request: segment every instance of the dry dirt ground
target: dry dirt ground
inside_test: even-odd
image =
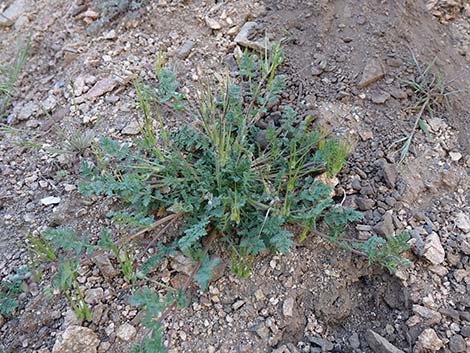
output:
[[[365,240],[374,232],[386,236],[408,230],[412,235],[415,248],[423,247],[422,257],[409,251],[410,266],[393,275],[368,265],[364,260],[314,238],[285,255],[256,259],[251,276],[246,280],[235,278],[226,267],[207,292],[191,291],[190,306],[173,314],[166,321],[166,341],[170,352],[437,352],[470,352],[470,279],[469,158],[470,87],[470,5],[469,1],[374,0],[198,1],[154,0],[138,8],[124,7],[116,13],[110,3],[131,4],[127,1],[6,0],[0,3],[0,14],[12,4],[21,5],[14,24],[0,26],[0,64],[12,62],[19,38],[31,37],[31,50],[7,116],[0,122],[15,129],[3,129],[0,136],[0,278],[5,279],[27,261],[27,253],[20,245],[25,236],[50,226],[69,226],[95,237],[101,225],[109,223],[106,212],[117,206],[110,200],[83,198],[76,189],[79,178],[76,153],[50,153],[51,148],[69,149],[67,142],[77,135],[106,136],[129,141],[138,133],[136,120],[139,116],[132,79],[152,80],[155,55],[162,50],[190,96],[203,80],[212,80],[225,70],[234,70],[234,53],[239,49],[233,38],[247,20],[259,23],[258,37],[282,41],[287,60],[282,69],[288,76],[288,89],[271,109],[272,113],[289,103],[299,115],[314,115],[318,125],[349,138],[354,148],[340,177],[336,193],[347,196],[344,203],[365,213],[363,221],[351,227],[350,233]],[[48,277],[19,296],[20,307],[11,318],[0,318],[0,352],[67,352],[56,343],[73,324],[86,327],[80,338],[90,340],[89,352],[128,352],[132,341],[142,335],[137,311],[129,306],[123,278],[104,278],[92,263],[81,272],[79,278],[92,308],[93,322],[75,323],[66,302],[58,296],[48,299],[42,292]],[[397,141],[411,132],[415,115],[408,110],[415,96],[401,80],[417,77],[411,51],[422,65],[436,61],[432,69],[450,83],[450,89],[462,91],[452,97],[451,106],[425,119],[432,138],[417,131],[406,160],[400,164]],[[172,260],[161,267],[161,275],[169,280],[185,273],[184,264]],[[189,117],[166,116],[165,121],[172,128],[188,122]],[[49,206],[40,201],[50,196],[58,198]],[[189,51],[184,50],[188,40],[194,42]],[[63,340],[78,340],[69,334]],[[369,78],[376,82],[360,85]],[[44,149],[30,147],[33,142]]]

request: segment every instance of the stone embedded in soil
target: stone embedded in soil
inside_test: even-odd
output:
[[[122,340],[126,341],[130,341],[136,334],[136,330],[135,327],[128,323],[125,323],[121,325],[116,329],[116,336]]]
[[[100,342],[95,332],[88,328],[79,326],[70,326],[61,334],[57,338],[52,350],[52,353],[97,353],[97,348]]]
[[[34,102],[28,102],[20,109],[17,115],[17,119],[20,121],[28,120],[34,114],[39,111],[39,109],[38,105]]]
[[[373,58],[367,62],[365,67],[363,71],[361,79],[358,85],[358,88],[363,88],[381,79],[386,75],[384,71],[383,66],[380,60]]]
[[[404,353],[404,352],[396,347],[383,337],[370,329],[366,332],[365,337],[370,348],[376,353]]]
[[[437,265],[443,262],[445,258],[445,252],[437,233],[433,232],[426,239],[423,256],[431,262],[432,264]]]
[[[457,334],[452,336],[449,341],[449,347],[450,351],[454,353],[458,353],[465,352],[466,350],[466,343],[463,337],[462,336]]]
[[[462,158],[462,154],[458,152],[449,152],[449,156],[450,156],[452,161],[456,161],[456,162],[460,160]]]
[[[357,197],[355,200],[356,203],[359,209],[359,210],[364,211],[370,210],[375,204],[375,201],[369,198],[365,197]]]
[[[52,205],[55,204],[59,204],[61,200],[60,197],[48,196],[50,197],[48,197],[41,199],[41,203],[46,206]]]
[[[418,345],[423,349],[433,352],[437,351],[441,348],[442,348],[444,344],[442,340],[440,340],[433,328],[427,328],[419,335],[418,340]]]
[[[470,231],[470,219],[468,215],[462,212],[461,212],[459,213],[458,213],[455,219],[455,225],[461,230],[466,233],[469,233]]]

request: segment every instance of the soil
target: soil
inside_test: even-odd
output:
[[[395,352],[375,347],[367,330],[376,332],[399,352],[470,352],[470,232],[469,221],[470,81],[470,5],[467,1],[351,0],[205,1],[153,1],[134,10],[129,1],[116,15],[90,1],[69,2],[40,0],[25,8],[15,25],[0,27],[0,64],[11,63],[19,39],[31,36],[31,49],[8,114],[2,122],[13,128],[0,131],[0,279],[8,278],[29,259],[21,244],[27,235],[51,226],[69,226],[96,239],[101,225],[109,225],[108,211],[120,207],[112,199],[82,197],[76,189],[80,179],[77,164],[79,158],[92,152],[52,153],[52,148],[71,149],[67,142],[78,136],[108,136],[129,142],[136,136],[135,121],[139,116],[132,78],[152,81],[154,60],[160,50],[177,73],[188,97],[206,80],[217,81],[226,68],[233,69],[234,53],[240,50],[233,39],[246,20],[259,23],[258,36],[282,41],[287,60],[281,69],[287,76],[287,89],[271,113],[288,104],[301,116],[312,115],[318,125],[332,134],[348,138],[354,148],[339,178],[336,194],[347,205],[365,213],[362,221],[349,229],[350,235],[366,240],[374,232],[385,237],[409,230],[415,250],[425,245],[426,251],[407,252],[410,266],[392,274],[313,236],[284,256],[267,256],[256,259],[250,277],[244,281],[230,274],[229,255],[219,251],[222,261],[217,278],[205,293],[192,288],[188,307],[172,314],[165,322],[168,352]],[[66,301],[57,296],[48,299],[42,292],[51,279],[45,276],[40,284],[31,284],[28,291],[19,296],[20,307],[11,318],[0,318],[0,348],[7,352],[51,352],[57,338],[73,323]],[[139,325],[139,314],[130,304],[123,277],[103,278],[95,264],[85,266],[79,278],[85,290],[95,289],[104,294],[92,303],[93,321],[80,324],[96,333],[99,341],[98,352],[129,352],[132,342],[146,333]],[[450,106],[425,119],[432,138],[417,130],[406,159],[401,164],[398,140],[411,133],[416,114],[409,111],[415,96],[402,81],[417,77],[412,52],[423,66],[435,60],[432,71],[441,75],[455,93]],[[184,266],[174,259],[163,264],[158,275],[165,281],[177,284],[185,275]],[[164,122],[171,128],[190,122],[189,117],[167,115]],[[137,330],[136,337],[128,341],[118,332],[126,322]],[[363,79],[370,66],[383,73],[365,85]],[[429,329],[437,335],[432,346],[426,346],[424,338]],[[431,257],[428,244],[437,242],[438,261]],[[41,200],[51,196],[60,198],[59,202],[45,206]],[[0,2],[0,13],[15,1]],[[188,53],[182,49],[189,39],[194,45]],[[102,94],[96,94],[95,83],[104,88]],[[44,148],[31,148],[31,142]]]

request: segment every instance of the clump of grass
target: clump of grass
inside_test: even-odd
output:
[[[239,74],[236,80],[225,79],[216,89],[207,84],[201,89],[195,104],[190,104],[181,92],[175,75],[165,67],[160,56],[156,66],[157,83],[153,85],[135,82],[137,97],[143,113],[142,136],[133,146],[103,137],[95,148],[93,158],[81,162],[82,175],[87,179],[79,185],[85,195],[104,195],[121,200],[125,210],[109,215],[121,229],[134,229],[132,235],[113,238],[110,231],[102,230],[100,240],[95,246],[67,230],[43,232],[38,239],[31,240],[33,255],[38,248],[48,262],[67,263],[68,281],[56,281],[60,290],[69,294],[71,303],[81,303],[80,293],[74,292],[74,277],[68,269],[77,270],[80,262],[70,262],[80,255],[86,259],[104,251],[114,254],[133,293],[131,303],[145,310],[142,323],[149,331],[148,337],[134,347],[134,352],[163,352],[163,322],[172,310],[185,305],[185,294],[191,283],[196,282],[201,289],[205,289],[219,260],[209,255],[213,242],[219,242],[230,256],[232,272],[241,277],[248,277],[253,262],[260,253],[287,253],[296,238],[287,225],[304,228],[299,242],[309,234],[315,234],[393,270],[403,262],[399,254],[406,246],[406,237],[399,238],[400,246],[376,239],[363,244],[344,238],[346,225],[361,217],[359,213],[335,203],[330,196],[332,189],[320,181],[320,176],[334,177],[344,164],[348,151],[346,143],[317,131],[311,118],[299,119],[292,108],[285,106],[277,125],[267,127],[263,133],[267,143],[261,146],[257,139],[260,129],[258,122],[270,113],[266,107],[284,90],[285,77],[276,73],[285,58],[278,43],[258,58],[246,52],[238,59]],[[188,279],[178,288],[172,288],[147,276],[164,258],[177,249],[194,261],[195,265]],[[138,259],[129,244],[132,240],[161,226],[159,230],[148,243],[145,250],[153,247],[158,250],[137,268]],[[192,116],[195,122],[172,131],[166,129],[162,113],[168,109]],[[178,220],[178,235],[164,242],[161,235]],[[164,289],[165,295],[155,293],[154,287]],[[75,304],[76,309],[80,314],[84,308]]]
[[[459,92],[451,90],[449,86],[451,82],[444,79],[441,74],[432,72],[435,64],[436,58],[430,63],[423,67],[418,61],[412,50],[411,53],[412,59],[417,75],[413,80],[401,80],[414,92],[413,101],[413,105],[408,110],[416,114],[415,121],[412,129],[408,135],[394,142],[393,144],[402,143],[399,163],[403,162],[408,152],[417,129],[421,129],[430,140],[432,138],[425,122],[427,117],[432,118],[437,114],[446,108],[449,104],[449,97]]]
[[[3,117],[9,105],[10,100],[14,93],[14,87],[26,62],[26,61],[30,46],[30,36],[25,42],[19,42],[18,49],[16,56],[12,64],[0,67],[0,117]]]

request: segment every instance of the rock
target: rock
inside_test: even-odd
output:
[[[454,353],[458,353],[465,352],[466,350],[466,343],[464,339],[461,335],[454,335],[450,338],[449,343],[449,347],[450,351]]]
[[[310,342],[322,348],[322,352],[327,352],[333,350],[334,346],[331,342],[325,339],[315,336],[311,336],[307,338]]]
[[[433,264],[435,265],[439,264],[443,262],[445,258],[445,252],[437,233],[433,232],[426,239],[423,256],[427,259]]]
[[[365,141],[373,139],[373,132],[369,130],[370,131],[364,131],[360,130],[358,132],[362,140]]]
[[[386,92],[383,92],[379,93],[375,93],[371,95],[371,99],[373,103],[378,104],[383,104],[390,98],[390,94]]]
[[[50,112],[51,111],[56,107],[57,103],[57,101],[55,97],[51,95],[47,99],[42,102],[41,103],[42,107],[46,112]]]
[[[125,323],[121,325],[116,329],[116,336],[122,340],[125,341],[129,341],[136,335],[136,331],[135,327],[128,323]]]
[[[222,27],[219,22],[211,18],[207,17],[206,16],[205,21],[208,27],[214,30],[218,30],[222,28]]]
[[[295,300],[293,297],[289,297],[284,301],[282,309],[283,311],[283,315],[286,317],[292,317],[293,315]]]
[[[256,328],[256,332],[259,337],[263,339],[267,339],[269,336],[269,331],[268,327],[266,327],[264,323],[262,323]]]
[[[97,348],[100,342],[95,332],[88,328],[79,326],[69,326],[63,333],[58,336],[52,350],[52,353],[97,353]]]
[[[443,344],[442,340],[440,340],[436,333],[432,328],[427,328],[429,329],[426,329],[419,335],[418,340],[418,345],[422,348],[429,351],[433,352],[437,351],[441,348],[442,348],[444,344]]]
[[[468,215],[462,212],[461,212],[459,213],[458,213],[455,219],[455,225],[461,230],[466,233],[469,233],[470,231],[470,219]]]
[[[460,334],[465,337],[468,338],[470,337],[470,326],[465,326],[461,328]],[[1,328],[1,324],[0,326]]]
[[[92,259],[95,264],[106,279],[111,279],[120,273],[119,272],[119,271],[115,269],[111,262],[106,254],[99,254]]]
[[[85,299],[84,297],[85,302],[89,304],[93,304],[99,302],[101,299],[104,293],[103,289],[99,287],[98,288],[94,288],[88,289],[85,293]]]
[[[387,239],[393,237],[395,229],[394,230],[393,218],[391,212],[386,212],[383,216],[382,221],[377,224],[377,225],[373,227],[373,230],[379,235]]]
[[[63,324],[65,328],[69,327],[70,326],[79,326],[81,325],[81,321],[77,318],[77,316],[73,310],[72,309],[68,309],[65,313],[64,316],[64,320]]]
[[[460,160],[462,158],[462,154],[458,152],[449,152],[449,156],[450,156],[452,161],[456,161],[456,162]]]
[[[435,117],[437,118],[428,119],[428,123],[433,131],[436,132],[437,132],[440,130],[444,130],[447,128],[447,124],[440,118]]]
[[[393,345],[383,337],[370,329],[366,331],[365,337],[369,346],[374,352],[379,353],[404,353],[404,352]]]
[[[382,63],[378,59],[372,58],[367,62],[365,67],[363,71],[361,79],[357,87],[361,89],[383,78],[385,74]]]
[[[352,348],[356,349],[360,348],[360,342],[359,335],[357,333],[353,333],[349,338],[348,340],[351,347]]]
[[[398,172],[394,164],[386,163],[385,162],[382,168],[384,179],[387,186],[388,187],[392,189],[395,188],[398,177]]]
[[[459,321],[459,313],[457,310],[450,308],[440,308],[439,311],[441,314],[451,318],[455,321]]]
[[[233,311],[234,310],[237,310],[241,308],[244,304],[245,306],[245,301],[241,300],[237,300],[232,306]]]
[[[6,321],[4,317],[1,315],[0,316],[0,329],[2,328]]]
[[[375,204],[375,201],[369,198],[365,197],[357,197],[355,201],[359,209],[359,210],[364,211],[370,210]]]
[[[39,107],[36,103],[32,102],[29,102],[22,106],[17,115],[17,119],[20,121],[28,120],[31,116],[39,111]]]
[[[424,319],[425,319],[425,324],[429,326],[431,326],[440,322],[442,318],[442,316],[439,312],[435,311],[423,306],[417,305],[413,305],[412,310],[417,314]]]
[[[104,39],[109,40],[113,40],[117,39],[117,34],[115,30],[113,29],[109,31],[104,33],[103,36]]]
[[[61,198],[59,197],[50,196],[42,199],[41,198],[41,203],[46,206],[52,205],[55,204],[59,204],[61,200]]]
[[[264,52],[267,49],[264,41],[259,40],[257,41],[253,41],[248,39],[250,35],[258,26],[256,22],[246,22],[242,27],[237,35],[234,40],[236,44],[240,45],[240,46]]]
[[[141,130],[141,126],[140,125],[137,121],[133,120],[129,123],[129,124],[122,129],[121,133],[124,135],[135,135],[139,134]]]
[[[85,96],[86,99],[88,99],[92,101],[96,100],[97,98],[111,91],[117,86],[118,82],[115,78],[109,77],[108,77],[99,81],[89,90]]]
[[[29,5],[30,5],[28,0],[15,0],[0,16],[0,27],[3,26],[10,26],[21,16],[27,11],[28,11]]]
[[[177,56],[180,59],[186,59],[190,53],[194,45],[194,42],[190,40],[187,40],[178,51]]]

